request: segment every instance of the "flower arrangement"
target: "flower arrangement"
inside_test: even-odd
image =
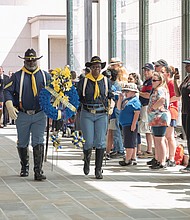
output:
[[[71,136],[72,136],[73,139],[72,142],[76,148],[80,148],[79,149],[83,148],[84,142],[85,144],[85,139],[83,138],[82,131],[74,131]]]
[[[42,89],[39,96],[39,100],[41,107],[49,118],[51,118],[54,120],[66,120],[73,116],[73,114],[76,114],[78,106],[79,106],[79,99],[78,94],[75,87],[72,84],[71,76],[69,68],[67,66],[63,69],[61,68],[57,68],[51,72],[52,76],[51,84]]]
[[[62,149],[61,143],[61,139],[58,133],[56,134],[51,134],[50,139],[52,141],[53,145],[56,149],[57,150],[58,149]]]
[[[80,129],[79,131],[75,131],[71,134],[72,140],[73,145],[78,149],[82,149],[85,142],[85,139],[83,137],[82,132]],[[51,142],[52,140],[53,146],[54,146],[56,150],[63,149],[63,146],[61,144],[61,136],[59,132],[59,131],[57,132],[53,132],[50,137]]]

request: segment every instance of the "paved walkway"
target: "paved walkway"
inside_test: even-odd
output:
[[[190,174],[182,174],[179,172],[180,166],[161,171],[152,171],[146,165],[147,159],[140,159],[137,166],[121,167],[118,164],[118,159],[108,161],[104,168],[104,180],[96,180],[94,177],[94,159],[92,159],[91,171],[89,176],[85,176],[82,171],[83,163],[81,150],[75,149],[71,144],[71,140],[67,137],[64,142],[65,147],[58,152],[54,152],[50,142],[48,154],[48,159],[44,166],[44,170],[48,180],[41,182],[34,181],[32,168],[33,164],[31,152],[30,157],[30,175],[26,178],[19,177],[20,167],[16,147],[16,131],[14,126],[9,126],[0,130],[0,220],[8,219],[15,220],[29,219],[52,220],[71,220],[96,220],[100,219],[117,220],[156,220],[160,219],[181,220],[190,220]]]

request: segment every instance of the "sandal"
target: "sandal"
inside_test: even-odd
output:
[[[137,151],[137,156],[140,156],[144,154],[142,153],[144,152],[140,151],[138,153]]]
[[[142,158],[152,158],[154,156],[152,152],[144,151],[146,152],[144,152],[140,155],[137,157]]]

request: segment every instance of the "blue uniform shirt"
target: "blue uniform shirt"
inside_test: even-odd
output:
[[[44,88],[45,84],[43,74],[41,70],[38,71],[38,72],[34,74],[36,80],[37,92],[37,96],[34,97],[33,91],[32,88],[31,75],[26,73],[24,75],[23,85],[22,92],[22,96],[21,100],[22,106],[24,110],[40,110],[39,98],[39,94],[41,89]],[[17,107],[19,110],[19,98],[20,86],[20,82],[21,78],[22,70],[19,71],[14,73],[11,78],[9,84],[7,84],[7,86],[4,90],[5,101],[10,100],[12,100],[15,107]],[[48,73],[44,71],[43,71],[45,75],[46,79],[46,84],[48,84],[49,83],[51,79],[51,75]],[[10,83],[10,86],[8,86],[9,85]]]

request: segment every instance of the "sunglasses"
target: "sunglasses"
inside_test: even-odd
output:
[[[151,81],[154,82],[160,81],[162,80],[158,80],[154,79]]]
[[[122,92],[129,93],[131,91],[129,90],[122,90]]]
[[[135,79],[133,78],[128,78],[129,81],[130,79],[130,81]]]
[[[96,65],[89,67],[94,70],[95,69],[101,69],[101,65],[97,65],[95,66]]]

